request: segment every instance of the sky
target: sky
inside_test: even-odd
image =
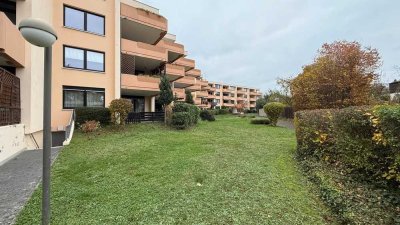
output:
[[[189,52],[188,57],[196,60],[196,66],[202,70],[203,77],[211,81],[258,88],[262,91],[278,88],[275,80],[279,77],[283,78],[294,77],[301,72],[303,66],[312,63],[320,47],[325,43],[331,43],[336,40],[358,41],[364,46],[369,46],[378,50],[382,59],[383,64],[380,70],[382,82],[389,83],[396,78],[400,80],[400,71],[395,67],[400,65],[400,0],[251,0],[143,0],[141,1],[159,9],[161,14],[168,19],[169,33],[177,35],[177,42],[185,45],[185,50]]]

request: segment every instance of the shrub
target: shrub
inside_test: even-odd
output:
[[[190,122],[191,118],[190,117],[190,113],[188,112],[174,112],[172,116],[172,120],[171,125],[177,129],[186,129],[190,127]]]
[[[263,109],[264,109],[264,111],[267,115],[271,122],[271,125],[276,126],[276,125],[281,114],[283,113],[285,106],[284,104],[277,102],[270,102],[265,105]]]
[[[184,123],[188,125],[182,126],[182,128],[178,127],[176,127],[174,122],[174,118],[172,115],[172,125],[177,128],[180,129],[184,129],[186,128],[194,125],[197,124],[200,112],[200,110],[197,106],[186,103],[176,103],[172,110],[173,111],[173,115],[177,113],[184,112],[188,113],[188,116],[189,117],[180,115],[176,118],[175,119],[180,121],[181,119],[185,119],[189,120]]]
[[[270,120],[268,118],[258,117],[259,118],[255,118],[251,119],[250,123],[253,124],[261,124],[266,125],[270,124]]]
[[[363,107],[351,107],[338,110],[323,110],[301,111],[296,113],[295,118],[297,145],[297,156],[308,177],[319,187],[321,197],[336,215],[341,224],[399,224],[398,210],[400,206],[399,196],[400,172],[400,106],[381,106],[375,107],[365,106]]]
[[[79,125],[83,124],[86,121],[90,121],[95,120],[93,121],[98,121],[103,125],[107,125],[109,124],[111,120],[111,116],[110,111],[108,108],[96,108],[85,107],[81,108],[77,108],[75,109],[76,117],[76,123]]]
[[[339,110],[318,110],[297,112],[295,120],[297,143],[298,143],[297,154],[301,157],[306,157],[312,156],[319,160],[329,161],[333,163],[338,163],[347,168],[346,171],[352,171],[363,174],[367,177],[373,177],[379,180],[383,178],[386,180],[400,183],[400,106],[380,106],[378,107],[351,107]]]
[[[226,108],[222,108],[224,109],[218,109],[217,112],[218,115],[225,115],[230,113],[230,110]]]
[[[89,133],[94,132],[100,128],[100,122],[92,120],[93,121],[85,121],[80,127],[81,130],[85,133]]]
[[[203,121],[207,120],[205,121],[215,121],[215,118],[213,114],[208,110],[202,110],[200,113],[200,117]]]
[[[133,106],[130,100],[126,99],[115,99],[110,103],[110,107],[109,107],[111,115],[111,120],[114,124],[119,125],[124,125],[128,116],[129,112],[131,112],[133,107]]]

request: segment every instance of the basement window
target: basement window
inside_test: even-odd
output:
[[[101,88],[91,88],[79,87],[63,86],[63,109],[73,109],[81,107],[105,107],[105,90]]]

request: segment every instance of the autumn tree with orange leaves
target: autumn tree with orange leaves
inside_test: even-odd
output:
[[[290,89],[293,99],[292,98],[294,110],[333,108],[342,108],[352,106],[366,105],[371,102],[372,84],[380,78],[377,71],[381,64],[380,57],[378,51],[369,47],[363,47],[357,42],[338,41],[331,44],[324,44],[318,52],[318,54],[313,63],[304,67],[302,73],[300,74],[290,82]]]

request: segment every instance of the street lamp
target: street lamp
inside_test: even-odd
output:
[[[20,22],[19,29],[22,35],[27,41],[36,46],[45,48],[44,61],[44,91],[43,114],[43,168],[42,189],[43,187],[42,196],[42,225],[48,225],[50,221],[50,183],[51,149],[52,144],[51,129],[51,83],[52,51],[52,46],[57,39],[57,35],[54,29],[49,24],[42,20],[34,18],[28,18]]]

